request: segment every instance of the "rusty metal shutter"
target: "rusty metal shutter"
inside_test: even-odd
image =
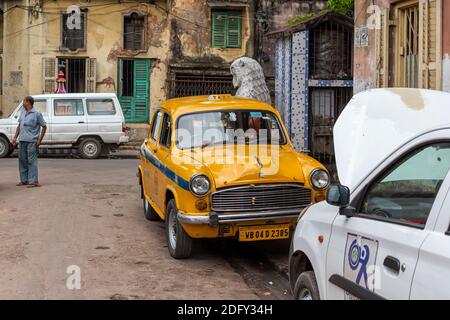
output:
[[[442,43],[441,39],[442,27],[442,0],[420,0],[419,7],[419,82],[419,87],[423,88],[441,90],[441,81]]]
[[[54,93],[56,85],[57,63],[57,59],[53,57],[45,57],[42,62],[43,70],[42,75],[43,73],[43,87],[42,92],[45,93]]]

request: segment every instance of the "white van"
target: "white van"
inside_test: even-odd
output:
[[[60,94],[38,95],[33,96],[34,100],[34,108],[41,112],[47,124],[47,131],[42,144],[42,148],[77,148],[82,157],[88,159],[94,159],[99,157],[103,150],[114,149],[121,144],[128,142],[129,138],[126,133],[125,119],[119,102],[115,94],[107,93],[82,93],[78,94]],[[0,119],[0,158],[10,155],[13,150],[10,142],[13,138],[18,124],[18,120],[23,109],[22,103],[5,119]]]
[[[332,185],[328,191],[327,200],[311,206],[302,212],[292,241],[290,253],[289,274],[294,296],[301,299],[450,299],[450,94],[436,91],[398,88],[371,90],[354,96],[337,121],[334,128],[334,141],[340,185]]]

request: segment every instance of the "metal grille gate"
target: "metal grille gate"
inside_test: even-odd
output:
[[[201,95],[218,94],[232,94],[234,90],[232,82],[232,76],[228,74],[210,74],[206,72],[177,72],[172,74],[170,86],[170,98]]]
[[[342,111],[351,98],[353,93],[353,88],[343,87],[336,87],[334,88],[314,88],[310,89],[310,126],[311,156],[324,164],[334,176],[336,172],[333,138],[333,127],[335,122]]]

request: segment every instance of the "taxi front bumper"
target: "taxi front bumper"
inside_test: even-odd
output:
[[[208,225],[216,227],[222,224],[228,224],[233,223],[261,221],[269,220],[273,221],[291,219],[297,219],[303,208],[293,208],[289,209],[285,209],[253,212],[229,212],[225,213],[211,212],[207,215],[189,215],[179,211],[178,214],[178,221],[183,224],[200,225]]]

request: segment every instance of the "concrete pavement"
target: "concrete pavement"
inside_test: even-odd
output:
[[[190,260],[173,260],[167,252],[163,222],[147,222],[143,216],[143,209],[136,180],[137,160],[102,159],[91,161],[76,159],[39,159],[41,188],[28,189],[14,186],[17,182],[17,159],[0,159],[0,259],[0,299],[196,299],[254,299],[289,298],[286,280],[268,266],[269,261],[255,256],[254,261],[248,259],[249,252],[261,250],[263,244],[243,245],[236,242],[201,242]],[[65,284],[74,266],[81,269],[81,290],[69,290]],[[287,258],[288,244],[278,243],[273,251]]]

